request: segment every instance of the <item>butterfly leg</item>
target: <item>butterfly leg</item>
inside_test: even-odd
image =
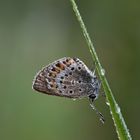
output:
[[[94,104],[94,101],[96,97],[96,95],[92,94],[89,96],[89,100],[91,108],[96,111],[96,113],[99,117],[101,122],[104,124],[105,120],[104,117],[101,112],[98,111]]]

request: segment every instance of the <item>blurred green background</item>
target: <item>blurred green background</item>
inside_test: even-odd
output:
[[[3,140],[84,140],[117,140],[117,136],[110,114],[109,109],[105,102],[105,97],[100,97],[96,102],[97,107],[104,115],[107,122],[103,125],[101,124],[95,112],[90,107],[87,99],[78,100],[74,101],[69,99],[39,94],[31,89],[32,84],[32,80],[37,71],[54,60],[67,56],[73,57],[74,56],[78,57],[86,63],[89,68],[93,68],[93,63],[86,43],[78,23],[72,10],[71,4],[69,0],[15,0],[0,0],[0,79],[0,86],[1,90],[0,95],[0,139]],[[140,89],[140,34],[140,1],[122,0],[115,1],[87,0],[76,0],[90,35],[93,41],[102,64],[106,71],[106,74],[115,97],[120,107],[133,139],[139,139],[139,132],[140,128],[139,123],[140,111],[139,107]]]

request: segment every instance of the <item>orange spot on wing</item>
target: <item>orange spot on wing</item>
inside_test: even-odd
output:
[[[75,62],[73,59],[70,59],[69,61],[71,64]]]
[[[56,77],[56,73],[54,72],[50,72],[49,75],[49,77],[51,77],[55,78]]]
[[[69,66],[74,63],[74,60],[69,58],[70,59],[66,59],[66,62],[65,62],[67,66]]]
[[[60,70],[64,70],[65,68],[64,64],[63,64],[59,62],[59,63],[56,64],[56,67]]]

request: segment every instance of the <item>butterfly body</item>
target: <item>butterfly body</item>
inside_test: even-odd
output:
[[[70,98],[78,98],[87,97],[96,99],[98,96],[100,87],[100,83],[97,78],[95,74],[96,73],[91,72],[88,68],[80,59],[76,58],[64,57],[48,65],[38,72],[34,79],[32,88],[39,92],[45,93],[45,94],[58,96]]]

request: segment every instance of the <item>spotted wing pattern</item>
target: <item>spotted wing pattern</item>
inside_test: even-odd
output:
[[[50,64],[38,72],[34,79],[32,88],[37,91],[48,94],[49,95],[53,95],[71,98],[79,98],[90,95],[92,90],[93,90],[93,86],[91,84],[93,80],[94,76],[94,75],[80,59],[76,58],[65,57],[63,58],[58,60]]]

